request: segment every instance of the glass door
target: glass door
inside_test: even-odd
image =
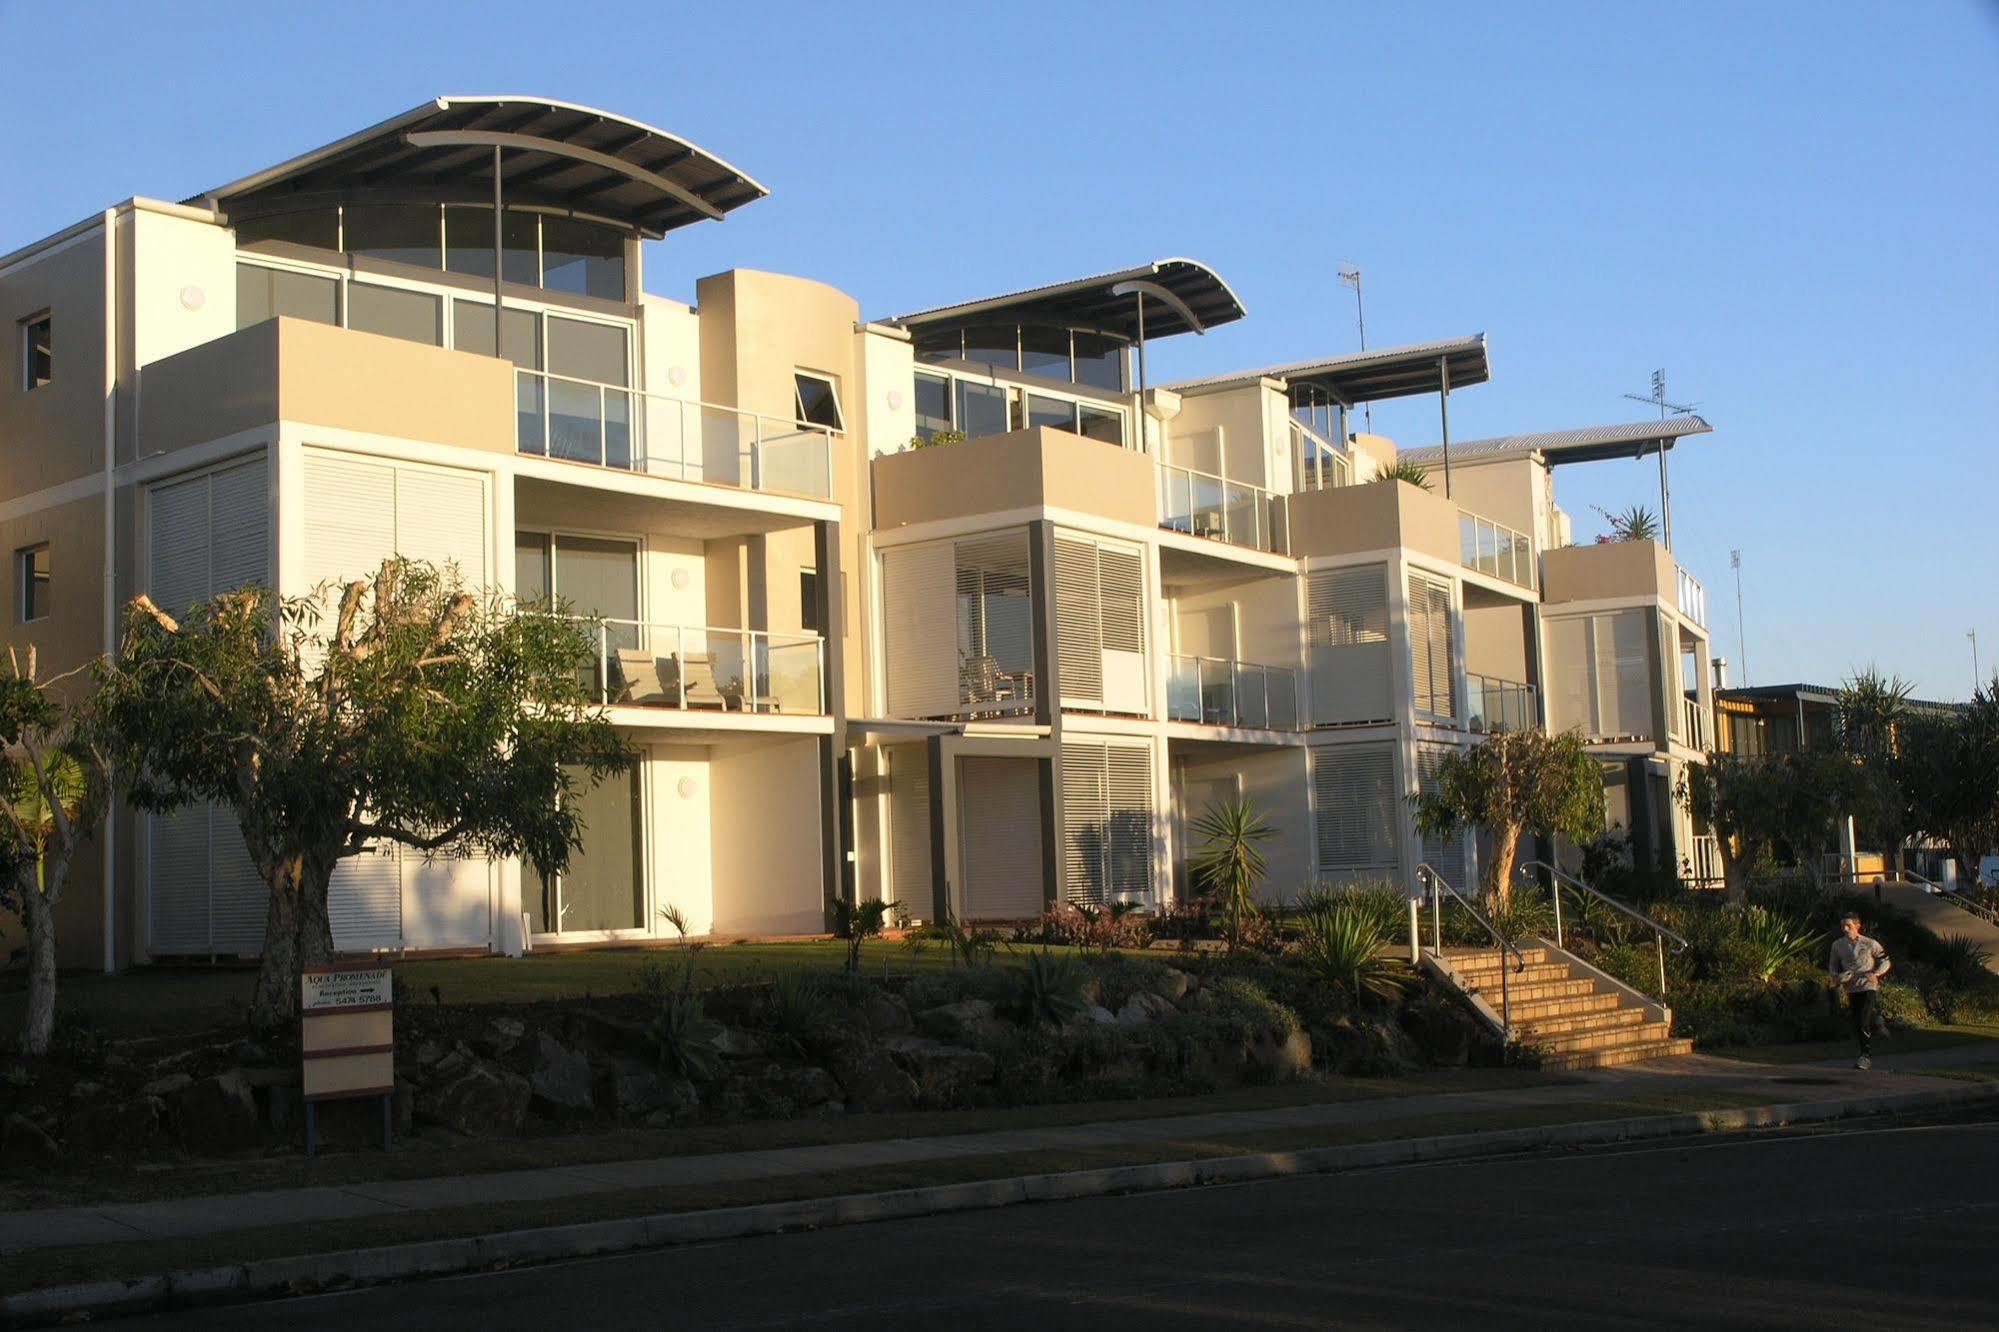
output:
[[[535,935],[639,930],[646,926],[645,915],[639,777],[637,768],[592,785],[585,769],[564,767],[575,788],[572,804],[583,824],[582,845],[572,852],[567,868],[560,874],[537,873],[527,906],[530,931]]]

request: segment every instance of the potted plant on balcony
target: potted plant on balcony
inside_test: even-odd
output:
[[[1598,544],[1644,540],[1657,540],[1660,530],[1657,517],[1644,505],[1634,505],[1614,514],[1598,506],[1591,507],[1611,525],[1611,534],[1598,537]]]
[[[1413,461],[1399,460],[1380,468],[1373,477],[1374,481],[1383,482],[1401,481],[1427,491],[1433,489],[1426,469]]]

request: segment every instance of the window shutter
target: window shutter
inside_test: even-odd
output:
[[[977,920],[1017,920],[1038,917],[1045,908],[1041,861],[1038,763],[1033,759],[967,756],[960,761],[959,803],[963,812],[961,853],[963,881],[959,888],[962,917]]]
[[[1450,586],[1412,571],[1408,577],[1409,627],[1416,712],[1445,720],[1455,716],[1451,597]]]
[[[264,462],[261,458],[212,473],[209,479],[211,488],[210,511],[211,548],[210,565],[210,596],[255,583],[270,583],[270,513],[272,504]]]
[[[1103,832],[1110,816],[1105,781],[1103,745],[1062,744],[1060,766],[1062,787],[1063,885],[1065,898],[1071,902],[1102,903],[1107,896]]]
[[[1106,771],[1105,787],[1110,814],[1107,844],[1107,878],[1114,900],[1151,900],[1153,873],[1154,810],[1153,753],[1149,746],[1113,745],[1105,747]]]
[[[899,745],[888,751],[890,770],[890,878],[894,900],[904,905],[914,919],[931,920],[936,912],[933,881],[928,752],[924,744]]]
[[[1316,856],[1320,872],[1341,877],[1398,877],[1401,869],[1401,805],[1394,780],[1394,752],[1392,744],[1324,746],[1310,751]]]
[[[1652,692],[1655,688],[1650,667],[1645,611],[1627,610],[1592,617],[1599,706],[1598,734],[1607,737],[1652,736]]]
[[[341,861],[334,870],[329,887],[329,910],[335,947],[343,952],[399,947],[403,941],[400,849],[393,843],[384,843],[374,850]]]
[[[1143,561],[1138,551],[1103,546],[1099,551],[1101,606],[1101,630],[1103,647],[1106,652],[1143,653],[1145,645],[1143,599]]]
[[[476,473],[403,468],[396,470],[395,549],[398,554],[442,567],[455,563],[467,587],[481,587],[487,582],[487,504],[484,478]]]
[[[959,679],[954,623],[954,554],[950,542],[887,550],[882,557],[884,648],[887,707],[890,716],[912,718],[950,715],[958,709]]]
[[[148,815],[148,946],[151,953],[161,956],[205,954],[209,953],[209,806],[192,804],[170,813]]]
[[[1153,854],[1155,813],[1151,746],[1064,743],[1061,752],[1064,895],[1068,900],[1096,904],[1119,900],[1150,900],[1153,892]]]
[[[310,451],[305,458],[304,553],[303,582],[309,587],[371,579],[383,561],[396,551],[396,502],[394,469],[387,465],[338,459]],[[329,606],[338,604],[339,592],[328,592]]]
[[[1059,536],[1055,540],[1055,582],[1058,672],[1062,703],[1095,708],[1103,705],[1103,640],[1099,614],[1100,589],[1096,547],[1093,543]]]
[[[154,486],[149,496],[148,591],[155,604],[171,615],[178,616],[209,595],[208,479],[204,476],[176,483]]]
[[[1307,603],[1314,725],[1333,725],[1388,721],[1394,719],[1386,565],[1375,564],[1312,573],[1307,580]]]
[[[1549,726],[1554,733],[1576,728],[1589,737],[1597,734],[1594,699],[1592,650],[1588,616],[1544,620],[1545,676],[1552,686],[1549,702]]]
[[[1467,831],[1461,830],[1449,837],[1425,836],[1422,841],[1422,857],[1439,872],[1451,886],[1469,895],[1472,887],[1468,884],[1469,860],[1467,853]],[[1427,797],[1440,789],[1439,772],[1446,756],[1453,751],[1442,746],[1420,745],[1417,751],[1419,792]]]

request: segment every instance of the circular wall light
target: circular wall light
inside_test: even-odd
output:
[[[670,384],[676,387],[684,385],[687,378],[687,374],[684,368],[676,365],[669,368],[668,377]]]
[[[685,590],[689,585],[691,578],[688,570],[684,568],[675,568],[670,575],[670,582],[675,590]]]
[[[179,294],[179,299],[184,308],[191,312],[197,312],[205,306],[206,298],[204,289],[197,285],[190,284],[182,288]]]
[[[692,799],[698,790],[698,782],[691,776],[682,776],[677,783],[677,791],[682,799]]]
[[[903,407],[904,398],[901,390],[890,390],[887,396],[887,403],[891,410],[899,411]]]

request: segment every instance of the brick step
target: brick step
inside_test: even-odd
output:
[[[1465,947],[1447,947],[1442,950],[1442,956],[1450,961],[1454,969],[1462,970],[1467,965],[1475,966],[1482,962],[1488,965],[1496,965],[1499,954],[1497,948],[1488,946],[1483,948]],[[1550,962],[1549,949],[1542,946],[1520,947],[1518,959],[1508,955],[1510,961],[1524,961],[1528,966]]]
[[[1577,1051],[1545,1055],[1540,1064],[1544,1071],[1568,1071],[1619,1066],[1661,1058],[1687,1055],[1693,1053],[1693,1041],[1686,1038],[1674,1038],[1657,1041],[1642,1042],[1600,1050]]]
[[[1454,964],[1454,969],[1464,982],[1489,988],[1498,986],[1502,970],[1509,984],[1523,985],[1570,979],[1574,977],[1571,970],[1566,964],[1556,962],[1532,964],[1517,969],[1510,965],[1502,969],[1496,965],[1470,966]]]
[[[1569,998],[1546,999],[1524,1002],[1516,998],[1511,1005],[1515,1023],[1530,1023],[1551,1018],[1562,1018],[1617,1009],[1626,1002],[1625,996],[1612,991],[1592,992]]]
[[[1587,1030],[1536,1036],[1531,1042],[1545,1054],[1558,1055],[1582,1051],[1602,1050],[1624,1045],[1663,1041],[1670,1036],[1668,1023],[1654,1020],[1637,1025],[1598,1030]]]
[[[1507,994],[1513,1003],[1530,1003],[1544,1000],[1577,998],[1595,993],[1597,983],[1592,979],[1586,979],[1564,980],[1525,986],[1508,985]],[[1502,988],[1496,980],[1488,986],[1469,985],[1469,991],[1478,993],[1497,1009],[1502,999]]]
[[[1642,1025],[1647,1019],[1646,1010],[1636,1004],[1592,1011],[1572,1015],[1523,1019],[1516,1006],[1514,1014],[1515,1025],[1534,1039],[1578,1032],[1603,1032]]]

